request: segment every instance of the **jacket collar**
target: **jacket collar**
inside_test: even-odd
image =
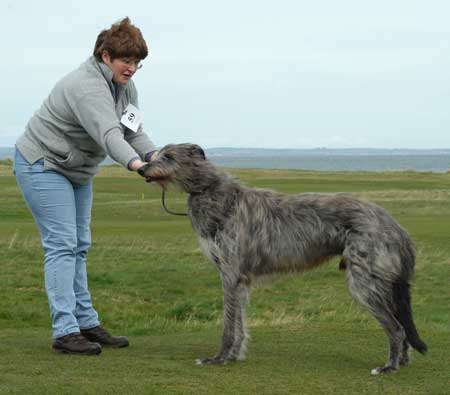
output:
[[[93,55],[91,58],[98,66],[103,76],[107,82],[109,87],[110,87],[111,93],[116,103],[117,103],[122,95],[126,88],[126,83],[125,85],[119,84],[114,83],[112,79],[113,77],[113,72],[105,63],[97,61]]]

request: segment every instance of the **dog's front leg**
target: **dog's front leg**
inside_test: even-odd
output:
[[[226,364],[228,360],[236,359],[231,354],[231,350],[233,346],[235,339],[236,322],[238,311],[240,308],[238,297],[238,286],[237,281],[222,277],[224,296],[223,332],[221,349],[218,354],[212,357],[197,360],[197,364],[218,365]]]
[[[239,283],[237,291],[239,307],[236,310],[235,328],[234,335],[234,343],[229,355],[229,359],[236,360],[244,360],[246,352],[246,346],[249,336],[247,332],[245,324],[246,306],[248,302],[249,294],[249,283],[243,280]]]

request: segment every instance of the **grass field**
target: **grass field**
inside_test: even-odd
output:
[[[159,188],[146,184],[135,175],[116,167],[107,167],[96,177],[92,230],[94,243],[89,254],[89,276],[91,293],[103,324],[117,334],[127,335],[132,343],[128,349],[106,350],[98,357],[65,356],[52,353],[49,313],[43,283],[43,255],[35,225],[19,193],[9,166],[0,166],[0,394],[241,394],[450,394],[450,174],[412,173],[335,173],[269,170],[231,170],[246,184],[292,193],[311,191],[331,192],[344,191],[375,202],[389,210],[412,235],[418,251],[417,269],[413,292],[413,305],[416,325],[430,349],[426,357],[414,352],[411,366],[386,377],[370,377],[370,369],[385,362],[387,349],[386,337],[374,319],[351,300],[346,290],[344,274],[338,271],[337,261],[301,276],[281,277],[254,290],[249,308],[249,325],[252,337],[247,360],[222,367],[196,366],[195,358],[212,355],[220,343],[222,302],[219,277],[214,268],[202,255],[188,219],[169,215],[162,211]],[[174,210],[184,211],[186,196],[173,190],[167,196],[167,205]]]

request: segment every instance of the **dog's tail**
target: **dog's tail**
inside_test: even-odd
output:
[[[427,346],[420,338],[413,320],[412,313],[410,291],[410,286],[408,282],[399,280],[400,281],[393,284],[393,298],[396,310],[394,314],[405,330],[406,337],[411,346],[424,355],[427,351]]]

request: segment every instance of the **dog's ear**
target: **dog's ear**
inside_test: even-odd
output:
[[[204,151],[200,146],[196,144],[192,144],[191,147],[191,154],[193,155],[197,155],[201,157],[201,158],[205,160],[206,158],[205,152]]]

